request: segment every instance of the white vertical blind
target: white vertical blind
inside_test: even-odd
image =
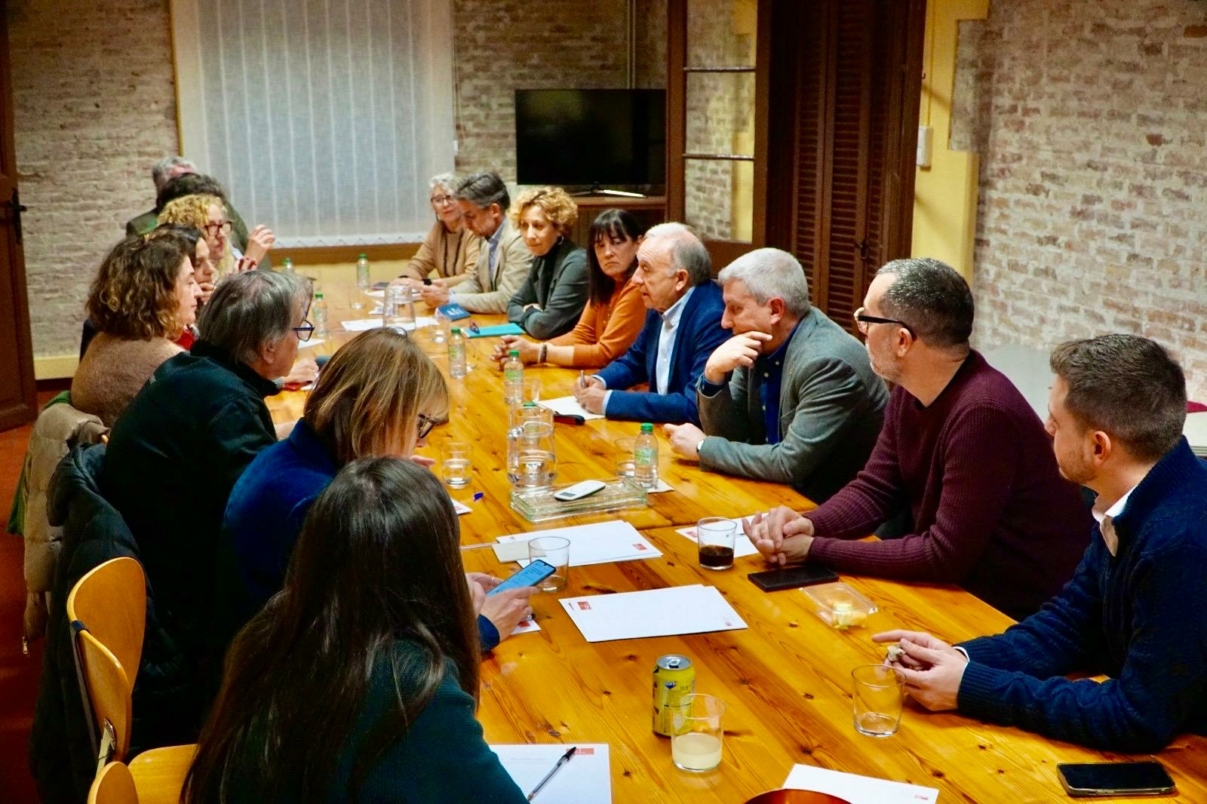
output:
[[[454,109],[451,2],[440,0],[173,0],[172,11],[183,154],[221,181],[248,224],[265,223],[275,230],[282,246],[353,245],[421,240],[433,220],[427,200],[427,180],[434,174],[452,170],[454,162]]]

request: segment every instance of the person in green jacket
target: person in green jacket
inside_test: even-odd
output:
[[[479,675],[479,642],[471,594],[460,557],[458,520],[446,491],[430,471],[399,458],[369,458],[348,463],[315,502],[303,526],[283,589],[238,634],[227,655],[223,685],[199,739],[198,753],[186,780],[185,802],[337,801],[430,803],[464,801],[516,804],[527,800],[485,742],[475,715]]]

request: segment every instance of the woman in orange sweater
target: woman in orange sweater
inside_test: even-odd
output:
[[[624,353],[636,339],[645,321],[646,311],[639,290],[629,281],[636,267],[636,255],[645,230],[628,211],[609,209],[596,216],[590,231],[592,249],[588,250],[588,300],[578,323],[570,332],[545,342],[535,342],[519,336],[505,336],[492,357],[499,362],[505,360],[509,350],[517,350],[524,364],[545,363],[569,367],[588,368],[603,367]]]

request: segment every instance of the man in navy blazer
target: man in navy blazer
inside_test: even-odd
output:
[[[644,329],[626,353],[575,389],[575,397],[587,411],[617,419],[672,423],[699,422],[695,386],[712,351],[727,339],[728,333],[720,326],[724,307],[721,288],[712,281],[710,257],[701,240],[682,223],[666,223],[653,226],[645,235],[638,252],[638,265],[630,281],[638,286],[648,311]],[[649,391],[630,391],[633,385],[648,384]]]

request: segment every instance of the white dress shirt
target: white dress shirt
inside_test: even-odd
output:
[[[1099,512],[1096,507],[1092,509],[1091,513],[1100,526],[1100,532],[1109,552],[1113,556],[1117,555],[1118,543],[1118,536],[1113,525],[1113,520],[1125,510],[1129,497],[1136,487],[1134,486],[1104,512]]]
[[[658,342],[658,348],[655,366],[655,377],[650,378],[650,392],[662,394],[667,393],[671,361],[677,339],[678,326],[687,302],[693,291],[693,286],[666,311],[660,314],[663,322],[663,326]],[[606,415],[612,391],[608,390],[603,397],[602,412]],[[600,377],[599,382],[605,382]]]

